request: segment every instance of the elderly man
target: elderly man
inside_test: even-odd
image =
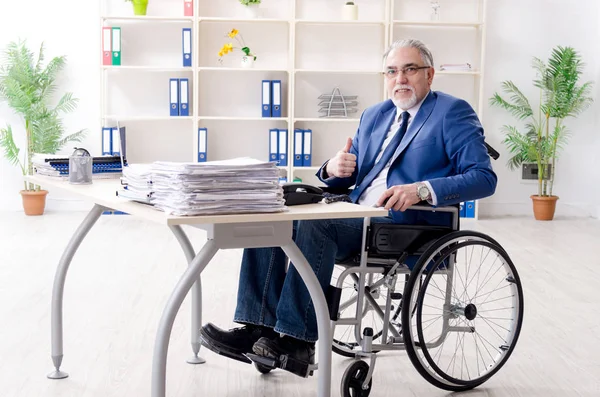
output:
[[[350,196],[355,204],[385,206],[392,215],[376,221],[410,224],[450,225],[452,215],[443,212],[405,211],[409,206],[425,201],[435,206],[445,206],[493,195],[497,182],[484,142],[483,129],[473,109],[465,101],[431,89],[435,70],[431,53],[419,40],[402,40],[393,43],[384,55],[384,77],[389,99],[370,107],[363,112],[357,132],[332,159],[323,164],[317,175],[326,185],[337,188],[354,188]],[[245,249],[243,256],[234,321],[245,325],[231,330],[223,330],[210,323],[201,328],[201,341],[204,346],[220,354],[249,363],[246,353],[272,358],[287,356],[289,362],[300,363],[287,369],[302,376],[308,364],[314,363],[315,343],[318,337],[315,312],[308,291],[292,265],[286,273],[284,252],[279,248]],[[295,223],[294,240],[312,267],[322,287],[328,288],[335,262],[355,255],[361,248],[363,219],[306,220]]]

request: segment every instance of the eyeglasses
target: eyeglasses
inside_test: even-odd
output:
[[[393,68],[388,68],[386,71],[382,72],[385,76],[386,78],[391,79],[396,78],[401,71],[405,76],[412,76],[416,74],[419,70],[424,69],[428,69],[431,67],[429,66],[419,66],[421,67],[413,66],[410,66],[399,69]]]

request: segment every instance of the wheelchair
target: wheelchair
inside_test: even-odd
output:
[[[336,265],[328,296],[333,333],[332,349],[337,354],[355,359],[342,376],[341,396],[365,397],[370,394],[377,355],[386,351],[405,350],[417,371],[431,384],[448,391],[465,391],[479,386],[491,377],[506,363],[517,343],[523,319],[523,291],[517,270],[506,252],[496,240],[482,233],[460,229],[459,206],[437,208],[419,205],[408,210],[452,212],[453,218],[452,227],[421,226],[371,222],[369,218],[365,219],[361,252],[356,256]]]

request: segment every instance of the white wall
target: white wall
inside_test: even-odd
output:
[[[511,79],[530,96],[537,95],[531,84],[534,72],[530,66],[532,55],[546,60],[555,45],[570,45],[580,51],[587,65],[583,79],[600,81],[599,31],[600,9],[597,0],[577,0],[576,4],[570,0],[488,0],[488,16],[485,91],[485,98],[489,98],[503,80]],[[19,37],[26,37],[36,48],[43,39],[47,45],[47,56],[67,55],[67,65],[60,90],[70,90],[81,100],[78,110],[64,120],[67,130],[71,132],[87,127],[91,134],[81,145],[95,151],[99,150],[99,96],[100,92],[99,7],[97,1],[63,0],[59,3],[40,0],[31,0],[27,2],[3,2],[0,6],[0,47]],[[600,152],[599,121],[600,99],[576,120],[569,120],[567,124],[573,134],[571,140],[559,163],[554,192],[560,196],[557,215],[600,216],[600,167],[593,166],[592,162]],[[524,184],[519,181],[518,173],[509,171],[505,165],[507,156],[501,141],[500,127],[505,123],[513,123],[514,119],[499,109],[486,107],[484,111],[484,123],[488,142],[501,152],[501,159],[493,164],[500,178],[495,196],[482,201],[480,215],[519,214],[531,214],[530,195],[536,192],[536,184]],[[20,198],[18,192],[22,185],[19,171],[0,158],[0,209],[21,211]],[[0,126],[10,121],[16,130],[18,121],[5,106],[0,106]],[[72,206],[70,201],[65,202],[54,192],[48,201],[48,208],[64,208]],[[600,83],[594,87],[594,98],[600,91]],[[63,10],[69,10],[69,17]]]
[[[66,132],[71,133],[87,127],[88,133],[86,140],[78,145],[97,151],[100,145],[98,134],[100,109],[100,79],[99,24],[99,7],[97,1],[62,0],[58,2],[32,0],[25,2],[8,2],[4,1],[0,3],[0,47],[3,52],[8,43],[19,38],[27,39],[29,46],[37,56],[41,41],[45,43],[46,62],[56,56],[67,55],[67,65],[60,78],[58,94],[70,90],[79,100],[77,110],[64,118]],[[20,168],[11,166],[0,154],[0,210],[22,210],[19,192],[23,185]],[[22,147],[24,133],[23,122],[3,103],[0,107],[0,124],[3,128],[8,123],[12,124],[13,131],[19,139],[17,144]],[[74,206],[72,200],[64,201],[62,195],[52,192],[47,208],[65,208]],[[70,154],[75,143],[68,145],[62,152]]]
[[[500,82],[511,79],[530,99],[539,97],[539,92],[531,83],[535,75],[530,63],[533,56],[546,60],[555,46],[571,46],[578,50],[586,64],[581,81],[600,81],[599,33],[598,24],[600,14],[598,0],[579,0],[575,2],[564,0],[488,0],[488,19],[485,88],[484,98],[490,98],[494,91],[501,91]],[[565,123],[572,134],[571,138],[558,163],[553,193],[560,197],[557,206],[557,216],[600,216],[598,205],[600,201],[600,173],[593,163],[600,154],[600,135],[597,130],[600,123],[597,116],[600,110],[600,83],[595,83],[592,94],[595,99],[593,105],[576,119],[568,119]],[[482,203],[480,213],[493,215],[510,214],[531,214],[531,201],[529,196],[537,191],[536,183],[519,181],[519,172],[509,170],[505,164],[509,157],[502,143],[503,135],[500,131],[503,124],[516,125],[516,120],[504,110],[488,107],[484,111],[484,124],[488,142],[500,151],[502,157],[494,163],[494,168],[500,178],[496,194]]]

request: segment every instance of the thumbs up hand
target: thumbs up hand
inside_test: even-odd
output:
[[[349,153],[351,149],[352,145],[352,139],[348,137],[346,144],[343,149],[338,152],[328,163],[326,167],[326,171],[329,176],[333,176],[337,177],[342,178],[350,177],[354,172],[356,168],[356,155]]]

